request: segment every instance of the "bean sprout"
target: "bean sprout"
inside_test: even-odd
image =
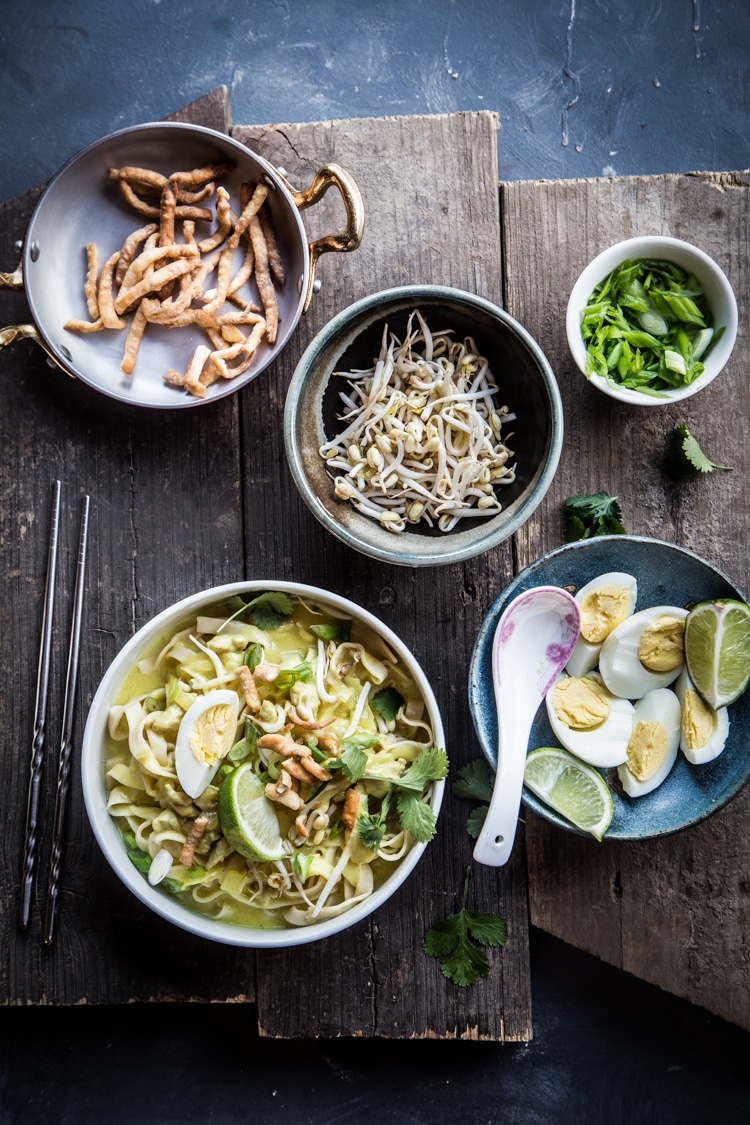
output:
[[[394,533],[403,532],[408,525],[423,522],[449,532],[463,517],[490,517],[502,510],[494,486],[515,481],[515,466],[507,463],[514,455],[501,438],[501,425],[514,419],[506,406],[497,408],[494,398],[497,390],[486,358],[480,356],[471,336],[458,343],[448,338],[453,329],[431,332],[418,309],[410,314],[403,344],[385,326],[379,357],[372,368],[346,373],[352,393],[340,394],[345,410],[338,418],[347,425],[336,437],[319,448],[339,499],[351,501],[354,507]]]

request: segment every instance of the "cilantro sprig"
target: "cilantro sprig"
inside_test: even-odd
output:
[[[353,784],[361,779],[388,783],[389,787],[378,814],[362,817],[369,840],[374,841],[379,833],[378,847],[385,828],[385,822],[395,792],[396,808],[402,829],[410,833],[417,842],[427,842],[433,838],[436,828],[436,817],[431,805],[421,799],[424,789],[429,782],[443,779],[448,773],[448,759],[445,751],[436,747],[425,747],[404,774],[396,778],[367,773],[368,756],[366,750],[378,740],[376,735],[358,734],[342,741],[343,754],[325,764],[329,770],[342,769]]]
[[[389,813],[394,791],[390,788],[382,800],[379,812],[365,815],[358,820],[357,829],[357,835],[364,845],[372,851],[377,853],[384,837],[387,819]]]
[[[460,799],[481,801],[480,805],[472,810],[466,822],[466,828],[470,838],[477,839],[481,831],[492,796],[493,788],[493,778],[490,766],[486,759],[482,758],[470,762],[460,770],[452,787],[453,794]]]
[[[564,536],[567,543],[603,535],[628,534],[622,523],[622,513],[617,498],[603,490],[594,494],[569,497],[565,502],[563,509]]]
[[[487,956],[479,946],[500,947],[507,941],[507,927],[504,919],[494,913],[479,913],[466,910],[466,906],[471,868],[466,869],[461,906],[459,911],[436,923],[425,934],[423,946],[426,955],[442,958],[441,971],[445,977],[461,987],[471,986],[480,978],[489,975],[490,968]]]
[[[238,596],[229,597],[228,604],[232,613],[216,632],[219,632],[231,621],[248,613],[252,612],[253,622],[259,628],[267,631],[276,629],[283,625],[292,613],[294,606],[293,600],[288,594],[278,591],[266,591],[246,603]]]
[[[372,696],[371,703],[372,710],[379,713],[387,720],[395,720],[400,708],[404,703],[404,698],[398,690],[394,687],[390,686],[381,689]]]
[[[668,436],[665,468],[669,476],[677,482],[697,475],[710,473],[714,470],[732,471],[732,467],[715,463],[708,458],[685,424],[680,424]]]

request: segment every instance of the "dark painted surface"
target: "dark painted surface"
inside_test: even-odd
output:
[[[486,109],[500,113],[500,176],[513,179],[740,169],[750,165],[749,98],[750,5],[744,0],[407,0],[289,0],[282,2],[163,0],[3,0],[0,17],[0,199],[15,195],[47,177],[73,152],[102,133],[139,121],[161,117],[222,82],[230,88],[235,123],[254,123]],[[0,1012],[0,1122],[11,1123],[259,1121],[322,1125],[335,1122],[590,1123],[746,1121],[749,1102],[748,1035],[537,932],[532,945],[535,1039],[529,1046],[341,1041],[302,1044],[257,1040],[241,1007],[144,1006],[121,1009],[6,1009]]]
[[[527,179],[740,169],[750,166],[747,47],[750,42],[750,5],[744,0],[328,0],[98,0],[3,0],[0,41],[0,198],[6,199],[48,177],[67,157],[98,136],[126,125],[162,117],[220,83],[229,86],[236,123],[246,124],[486,109],[498,111],[502,130],[499,140],[502,179]]]

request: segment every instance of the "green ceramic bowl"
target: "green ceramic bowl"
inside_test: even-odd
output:
[[[381,562],[418,567],[455,563],[478,555],[502,543],[530,518],[550,486],[559,462],[563,433],[562,403],[554,374],[543,352],[525,329],[502,309],[479,297],[447,287],[414,285],[380,292],[355,303],[332,319],[310,344],[296,368],[287,395],[284,426],[287,457],[296,486],[315,517],[341,542]],[[397,535],[335,496],[333,483],[319,453],[320,446],[340,431],[341,392],[348,384],[338,372],[369,368],[378,354],[385,324],[402,339],[408,316],[417,307],[432,330],[451,327],[457,339],[472,335],[481,354],[486,355],[499,389],[500,400],[516,417],[510,427],[517,468],[516,482],[501,489],[502,511],[486,519],[469,518],[447,533],[418,524]]]

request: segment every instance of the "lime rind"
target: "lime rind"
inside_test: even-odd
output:
[[[714,711],[735,702],[750,684],[750,607],[744,602],[732,599],[718,599],[714,601],[700,603],[691,610],[686,620],[685,651],[688,672],[698,692]]]
[[[527,787],[545,803],[580,829],[589,833],[599,840],[605,835],[612,821],[614,806],[612,796],[605,780],[599,772],[565,750],[552,747],[541,747],[531,752],[526,759],[524,781]]]
[[[222,832],[230,845],[243,857],[258,861],[281,859],[285,854],[277,816],[273,805],[264,794],[263,784],[254,773],[251,763],[245,763],[226,777],[219,791],[217,806],[217,814]]]

